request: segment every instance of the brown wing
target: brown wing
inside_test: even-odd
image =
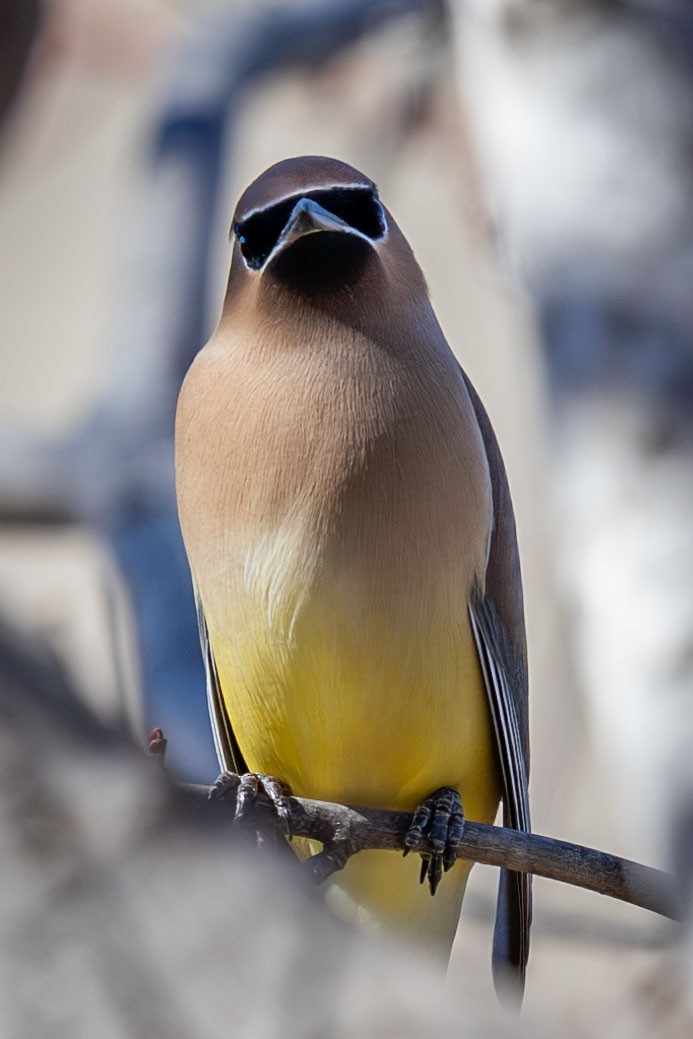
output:
[[[475,390],[464,375],[485,445],[491,474],[494,519],[485,589],[470,601],[470,616],[478,650],[496,736],[503,782],[503,825],[525,832],[531,831],[528,795],[529,756],[527,658],[521,576],[514,515],[507,478],[499,447],[488,416]],[[513,975],[522,991],[528,955],[531,918],[531,875],[501,870],[493,952],[494,977],[499,981]]]
[[[195,588],[195,597],[200,641],[205,669],[208,706],[215,747],[221,772],[234,772],[241,774],[247,772],[247,768],[231,726],[221,692],[218,674],[201,600]]]

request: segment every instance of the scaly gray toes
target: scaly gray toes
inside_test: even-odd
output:
[[[247,821],[259,794],[266,796],[284,825],[286,836],[291,839],[291,829],[288,790],[274,777],[252,772],[241,775],[225,771],[219,776],[210,792],[210,798],[222,799],[235,793],[235,803],[234,820],[240,822]]]
[[[422,853],[422,862],[420,874],[420,883],[428,881],[430,892],[434,895],[440,882],[443,871],[449,870],[456,861],[464,829],[464,815],[460,795],[454,788],[443,787],[433,793],[420,804],[414,813],[411,825],[405,837],[405,856],[426,838],[431,849]]]

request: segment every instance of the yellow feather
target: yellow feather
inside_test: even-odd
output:
[[[412,811],[432,791],[445,784],[459,789],[468,818],[491,822],[497,811],[500,793],[486,696],[462,594],[451,611],[446,596],[430,595],[434,607],[423,622],[419,608],[414,613],[370,610],[355,586],[348,597],[329,578],[307,586],[306,575],[312,573],[301,550],[301,538],[284,528],[275,539],[261,539],[247,559],[243,592],[235,589],[233,612],[206,612],[226,707],[250,769],[277,776],[297,795],[350,804]],[[360,922],[368,921],[417,936],[417,940],[446,954],[453,937],[470,865],[461,862],[445,879],[435,899],[418,882],[419,858],[400,860],[391,852],[358,855],[332,883],[332,900],[338,911]]]

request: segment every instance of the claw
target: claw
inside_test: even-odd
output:
[[[259,778],[255,773],[247,773],[241,777],[237,790],[236,797],[236,804],[234,814],[234,820],[240,822],[247,818],[249,811],[257,798],[260,787]]]
[[[264,794],[272,804],[276,813],[283,822],[287,839],[292,838],[288,793],[287,789],[274,777],[252,772],[241,775],[225,771],[218,777],[209,795],[211,799],[222,799],[235,792],[234,821],[242,823],[248,819],[258,795]]]
[[[215,782],[209,791],[208,800],[222,800],[227,797],[238,788],[240,781],[240,777],[236,773],[228,772],[223,772],[217,778]]]
[[[433,793],[417,807],[404,840],[405,846],[404,852],[405,856],[427,839],[428,847],[421,855],[420,883],[428,882],[431,895],[435,894],[443,874],[454,865],[462,838],[464,827],[464,816],[459,792],[453,788],[443,787]]]
[[[428,873],[428,879],[431,896],[434,896],[440,882],[442,875],[442,859],[438,854],[431,857]]]

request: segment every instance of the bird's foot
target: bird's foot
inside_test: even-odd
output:
[[[240,775],[233,772],[223,772],[217,779],[209,794],[210,799],[222,799],[235,797],[234,820],[241,823],[246,822],[252,812],[253,807],[259,795],[263,795],[268,799],[284,826],[285,834],[290,840],[292,835],[289,802],[289,789],[274,777],[254,772],[250,772]]]
[[[404,856],[414,849],[426,838],[429,846],[421,855],[422,861],[420,876],[420,883],[428,882],[431,894],[434,895],[440,882],[443,871],[448,871],[455,863],[462,838],[464,827],[464,815],[460,795],[456,789],[449,787],[442,787],[434,792],[420,804],[414,813],[411,825],[406,833]]]

